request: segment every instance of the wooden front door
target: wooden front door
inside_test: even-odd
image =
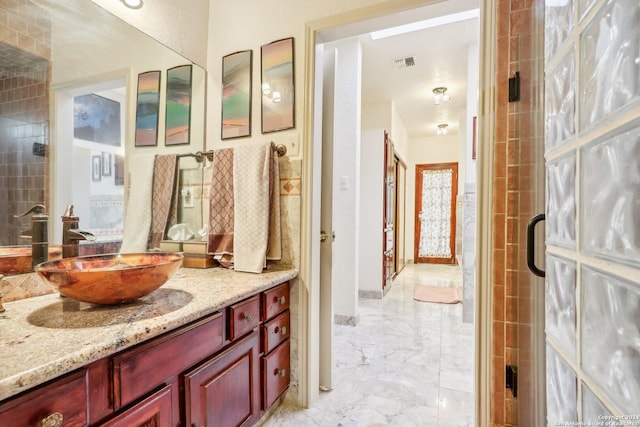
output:
[[[415,223],[414,246],[414,259],[416,263],[434,263],[455,264],[455,244],[456,204],[458,173],[458,163],[441,163],[439,164],[426,164],[416,165]]]

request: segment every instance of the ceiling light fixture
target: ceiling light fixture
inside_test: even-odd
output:
[[[134,9],[138,9],[142,7],[143,5],[143,1],[141,0],[121,0],[123,4],[129,8]]]
[[[437,131],[437,135],[441,136],[443,135],[447,135],[448,131],[448,124],[444,123],[442,124],[440,124],[436,127],[438,127]]]
[[[434,104],[437,105],[441,104],[441,102],[445,102],[450,100],[450,96],[446,93],[448,88],[444,87],[438,87],[433,89],[434,97]]]

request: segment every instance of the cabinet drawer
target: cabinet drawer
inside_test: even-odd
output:
[[[262,351],[266,354],[270,352],[282,342],[288,338],[290,334],[290,314],[288,310],[266,323],[262,327]]]
[[[263,310],[262,315],[262,320],[268,320],[279,313],[289,308],[290,303],[289,298],[289,283],[287,282],[262,293],[263,298],[263,302],[262,306]]]
[[[263,368],[262,372],[263,378],[263,409],[267,410],[275,401],[289,386],[290,378],[290,344],[288,340],[268,355],[262,358]]]
[[[52,382],[0,405],[0,426],[35,426],[39,427],[48,421],[61,420],[61,426],[88,426],[87,369],[82,370],[62,377]]]
[[[129,409],[110,420],[102,425],[104,427],[146,427],[150,426],[159,427],[170,427],[173,425],[172,414],[172,387],[168,385]]]
[[[164,335],[113,357],[114,393],[114,405],[116,410],[132,402],[162,384],[168,379],[177,375],[223,347],[223,339],[224,321],[221,313],[215,313],[196,322]]]
[[[240,337],[249,332],[258,326],[260,322],[260,302],[258,296],[253,297],[230,306],[229,309],[229,339],[232,341]]]

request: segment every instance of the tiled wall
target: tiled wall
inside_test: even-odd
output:
[[[541,36],[533,0],[498,0],[498,21],[496,95],[497,108],[495,119],[493,206],[493,267],[492,374],[491,423],[497,426],[518,425],[518,403],[536,387],[528,373],[533,372],[531,364],[533,356],[529,338],[535,333],[533,326],[535,314],[531,310],[542,286],[539,279],[536,289],[534,276],[526,269],[526,226],[531,216],[544,211],[542,166],[534,164],[535,159],[542,161],[541,102],[537,95],[541,77],[538,67],[541,62],[541,50],[535,42]],[[505,365],[516,365],[519,373],[519,398],[514,397],[512,391],[505,388]],[[520,101],[508,102],[508,79],[515,76],[516,70],[521,74]]]
[[[48,144],[48,82],[50,78],[50,70],[48,64],[50,57],[50,28],[47,20],[39,18],[30,23],[14,15],[10,10],[19,10],[23,8],[32,8],[38,12],[33,15],[39,17],[43,12],[29,0],[14,0],[16,8],[3,10],[3,18],[0,22],[0,222],[8,232],[0,235],[0,245],[29,243],[18,239],[19,233],[28,227],[29,219],[15,220],[12,215],[22,213],[34,204],[41,203],[47,204],[48,198],[45,187],[46,177],[48,173],[44,155],[33,155],[34,144]]]

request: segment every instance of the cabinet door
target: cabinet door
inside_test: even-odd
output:
[[[225,427],[248,426],[254,424],[259,417],[260,401],[259,334],[255,331],[228,349],[186,374],[184,378],[185,386],[186,425],[201,427]]]
[[[172,411],[172,387],[168,385],[133,407],[120,414],[113,419],[103,424],[103,427],[170,427],[174,425]]]

